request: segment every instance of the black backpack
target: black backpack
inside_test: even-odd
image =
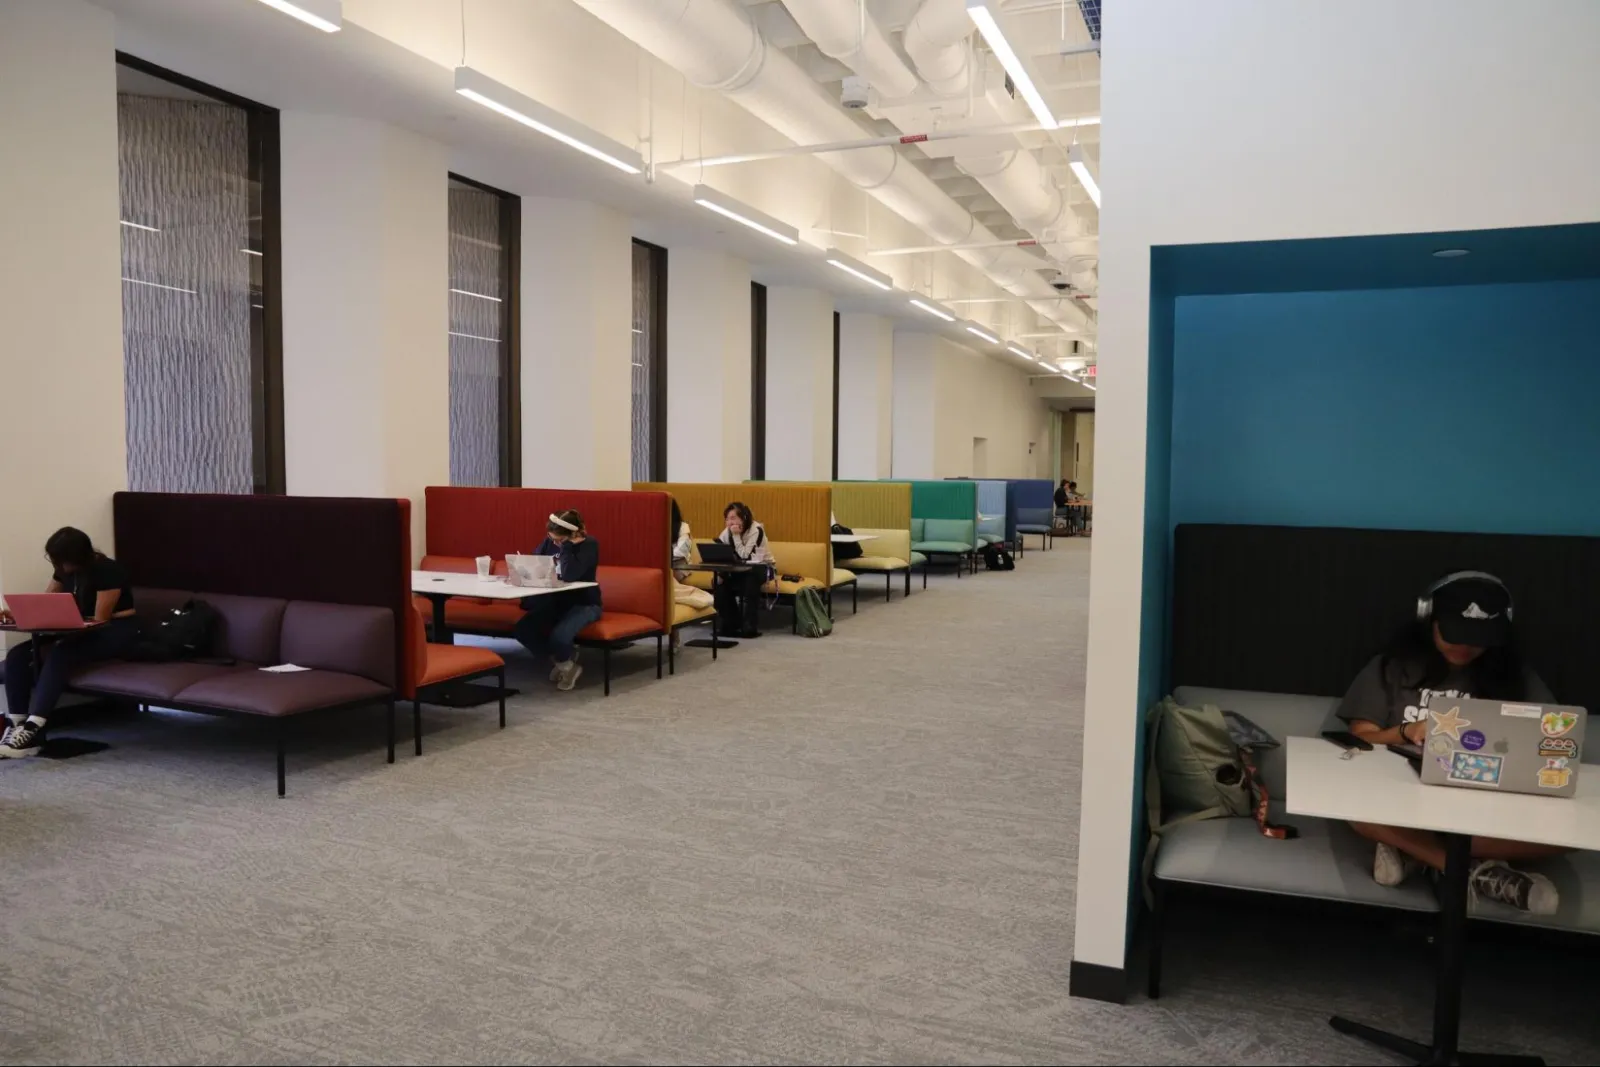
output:
[[[1009,571],[1015,569],[1015,563],[1011,554],[997,545],[991,544],[984,547],[983,554],[986,569],[992,571]]]
[[[858,558],[864,554],[860,542],[842,542],[832,544],[834,561]],[[847,535],[854,534],[853,530],[841,524],[835,523],[831,526],[831,534]]]
[[[217,610],[203,600],[191,599],[180,608],[150,616],[141,616],[139,637],[127,654],[127,659],[156,662],[202,659],[210,656],[219,621]]]

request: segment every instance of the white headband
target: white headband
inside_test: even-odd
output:
[[[570,531],[577,532],[579,527],[571,523],[566,521],[552,512],[549,516],[549,523],[565,528]]]

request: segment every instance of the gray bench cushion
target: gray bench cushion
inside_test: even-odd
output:
[[[1286,822],[1300,830],[1297,839],[1281,841],[1262,836],[1252,818],[1221,818],[1181,825],[1163,834],[1153,871],[1157,879],[1430,912],[1439,910],[1428,879],[1416,877],[1397,888],[1383,888],[1371,879],[1373,846],[1341,823],[1285,815],[1280,801],[1272,804],[1273,821]]]

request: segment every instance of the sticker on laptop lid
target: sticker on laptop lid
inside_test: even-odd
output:
[[[1578,716],[1572,712],[1545,712],[1541,718],[1541,730],[1546,738],[1556,738],[1561,737],[1571,731],[1578,721]]]
[[[1453,755],[1448,774],[1449,779],[1475,785],[1499,787],[1504,758],[1497,756],[1457,750]]]
[[[1556,738],[1542,738],[1538,747],[1539,756],[1548,758],[1557,757],[1573,758],[1578,754],[1578,745],[1575,739],[1568,737],[1558,737]]]
[[[1539,718],[1543,711],[1542,707],[1534,705],[1512,704],[1501,704],[1500,715],[1505,716],[1523,718]]]
[[[1547,759],[1545,767],[1538,771],[1538,787],[1545,789],[1558,789],[1565,788],[1568,784],[1572,772],[1565,757]]]
[[[1446,756],[1455,750],[1455,746],[1448,737],[1434,737],[1429,741],[1428,748],[1435,756]]]
[[[1462,732],[1460,740],[1462,747],[1468,750],[1475,751],[1482,749],[1487,741],[1485,735],[1480,731],[1473,729]]]

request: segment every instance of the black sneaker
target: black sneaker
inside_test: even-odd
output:
[[[1552,915],[1558,910],[1559,898],[1556,888],[1547,876],[1520,871],[1509,866],[1502,861],[1482,860],[1474,865],[1469,875],[1469,888],[1473,898],[1486,898],[1535,915]]]
[[[8,744],[13,731],[18,726],[16,722],[8,718],[5,722],[3,734],[0,734],[0,748],[4,748]]]
[[[45,724],[27,721],[14,725],[8,730],[0,747],[0,758],[24,758],[37,755],[44,740]]]

